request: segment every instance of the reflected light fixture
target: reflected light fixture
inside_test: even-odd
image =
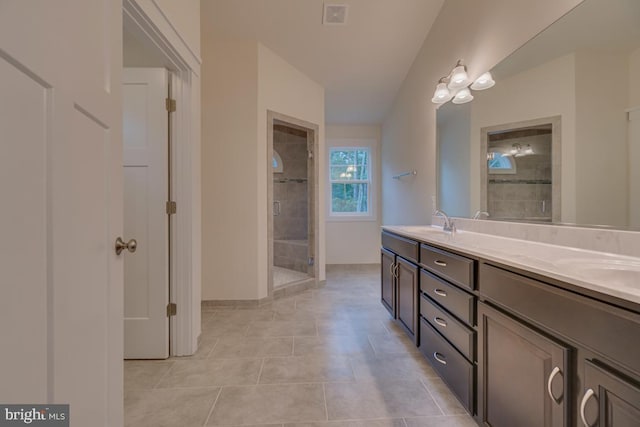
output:
[[[432,98],[432,102],[436,104],[443,104],[451,100],[455,104],[463,104],[471,101],[475,98],[471,93],[470,89],[475,90],[483,90],[494,86],[495,83],[490,72],[484,73],[470,84],[470,80],[467,73],[467,69],[462,60],[458,60],[456,65],[448,75],[443,77],[439,80]]]

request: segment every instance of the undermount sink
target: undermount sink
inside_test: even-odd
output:
[[[604,259],[568,258],[555,261],[556,265],[584,279],[615,285],[626,287],[640,287],[640,262],[621,259]]]

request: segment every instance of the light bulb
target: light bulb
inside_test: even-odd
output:
[[[474,98],[468,88],[464,88],[457,92],[452,101],[455,104],[463,104],[472,101]]]
[[[451,99],[452,95],[447,87],[446,83],[442,82],[437,84],[437,86],[432,99],[432,103],[441,104],[447,102]]]
[[[470,87],[474,90],[482,90],[487,89],[493,87],[495,83],[490,72],[486,72],[479,77],[478,77]]]
[[[452,70],[450,81],[448,85],[449,89],[459,89],[465,87],[469,84],[469,81],[465,65],[458,65]]]

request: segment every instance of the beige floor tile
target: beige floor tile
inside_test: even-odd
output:
[[[171,368],[158,384],[157,388],[194,387],[251,384],[256,384],[262,363],[262,359],[212,359],[177,360]]]
[[[356,380],[389,379],[414,379],[431,378],[438,377],[436,373],[422,355],[421,353],[410,353],[408,354],[385,354],[374,357],[352,359],[352,364]]]
[[[435,376],[430,378],[423,378],[422,381],[425,385],[432,396],[445,415],[451,415],[466,414],[466,411],[459,401],[444,382],[439,377]]]
[[[369,340],[375,351],[378,355],[387,354],[396,354],[419,353],[420,351],[406,334],[400,335],[391,334],[387,333],[388,334],[373,334],[369,335]]]
[[[312,356],[303,356],[299,357],[293,357],[269,358],[265,359],[259,381],[262,384],[285,383],[333,382],[353,381],[354,377],[351,365],[348,359],[344,357]]]
[[[309,355],[324,356],[373,356],[374,352],[367,336],[326,335],[317,337],[294,337],[294,355],[299,356]]]
[[[274,321],[254,322],[251,323],[246,333],[247,336],[264,337],[305,336],[317,336],[316,321],[288,321],[272,320]]]
[[[208,357],[220,359],[247,358],[275,356],[291,356],[293,352],[293,337],[260,338],[244,337],[220,337],[216,346]]]
[[[171,360],[180,360],[189,359],[204,358],[208,357],[211,352],[217,344],[219,339],[216,337],[212,337],[204,336],[200,339],[200,343],[196,352],[192,356],[178,357]]]
[[[341,421],[334,421],[310,423],[293,423],[285,424],[284,427],[405,427],[403,419],[399,418],[395,419],[363,420]]]
[[[456,416],[445,416],[427,417],[405,418],[405,420],[407,427],[477,427],[477,425],[473,419],[473,418],[468,415],[458,415]]]
[[[151,389],[155,387],[163,376],[169,371],[174,362],[172,361],[124,361],[124,390],[143,389]]]
[[[209,426],[222,425],[234,425],[305,422],[326,420],[326,412],[322,384],[290,384],[288,385],[265,385],[242,387],[224,387],[214,407],[208,423]]]
[[[228,336],[245,336],[251,322],[247,320],[233,322],[225,321],[221,321],[220,318],[215,317],[202,327],[202,338],[210,338]]]
[[[219,322],[232,323],[249,323],[255,321],[265,321],[273,319],[274,310],[255,308],[239,308],[229,312],[219,312],[213,319]]]
[[[403,417],[437,415],[443,415],[440,410],[421,382],[417,380],[393,381],[379,381],[359,381],[355,383],[329,383],[325,385],[328,416],[330,420]]]
[[[317,323],[319,335],[363,335],[376,334],[380,335],[387,334],[387,330],[381,322],[377,320],[371,321],[366,320],[362,321],[350,320],[323,320],[319,320]]]
[[[200,427],[204,425],[211,408],[220,390],[219,388],[193,388],[189,389],[153,390],[132,390],[125,392],[124,406],[125,410],[125,427]]]

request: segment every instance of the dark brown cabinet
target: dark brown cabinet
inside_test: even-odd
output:
[[[584,391],[581,397],[579,408],[580,421],[582,425],[593,427],[635,427],[640,426],[640,387],[614,373],[604,365],[597,364],[590,361],[585,361],[584,376]]]
[[[397,296],[397,319],[410,335],[414,337],[414,341],[417,341],[418,301],[418,280],[419,270],[417,266],[397,256],[396,261],[396,278],[397,284],[396,288]]]
[[[381,303],[395,319],[396,316],[395,297],[395,254],[389,250],[381,249]]]
[[[402,327],[417,345],[419,337],[418,315],[419,305],[419,268],[416,264],[418,255],[419,244],[414,241],[388,233],[382,233],[382,240],[384,246],[381,250],[381,303],[397,321],[398,325]]]
[[[443,245],[415,240],[385,231],[382,236],[381,269],[381,302],[413,339],[435,370],[480,426],[492,427],[640,427],[640,305],[559,280],[453,249],[449,250]]]
[[[569,405],[566,398],[570,382],[570,351],[569,347],[535,331],[514,319],[482,303],[478,303],[479,342],[478,369],[480,387],[478,391],[479,414],[484,425],[495,427],[550,427],[569,426]]]

